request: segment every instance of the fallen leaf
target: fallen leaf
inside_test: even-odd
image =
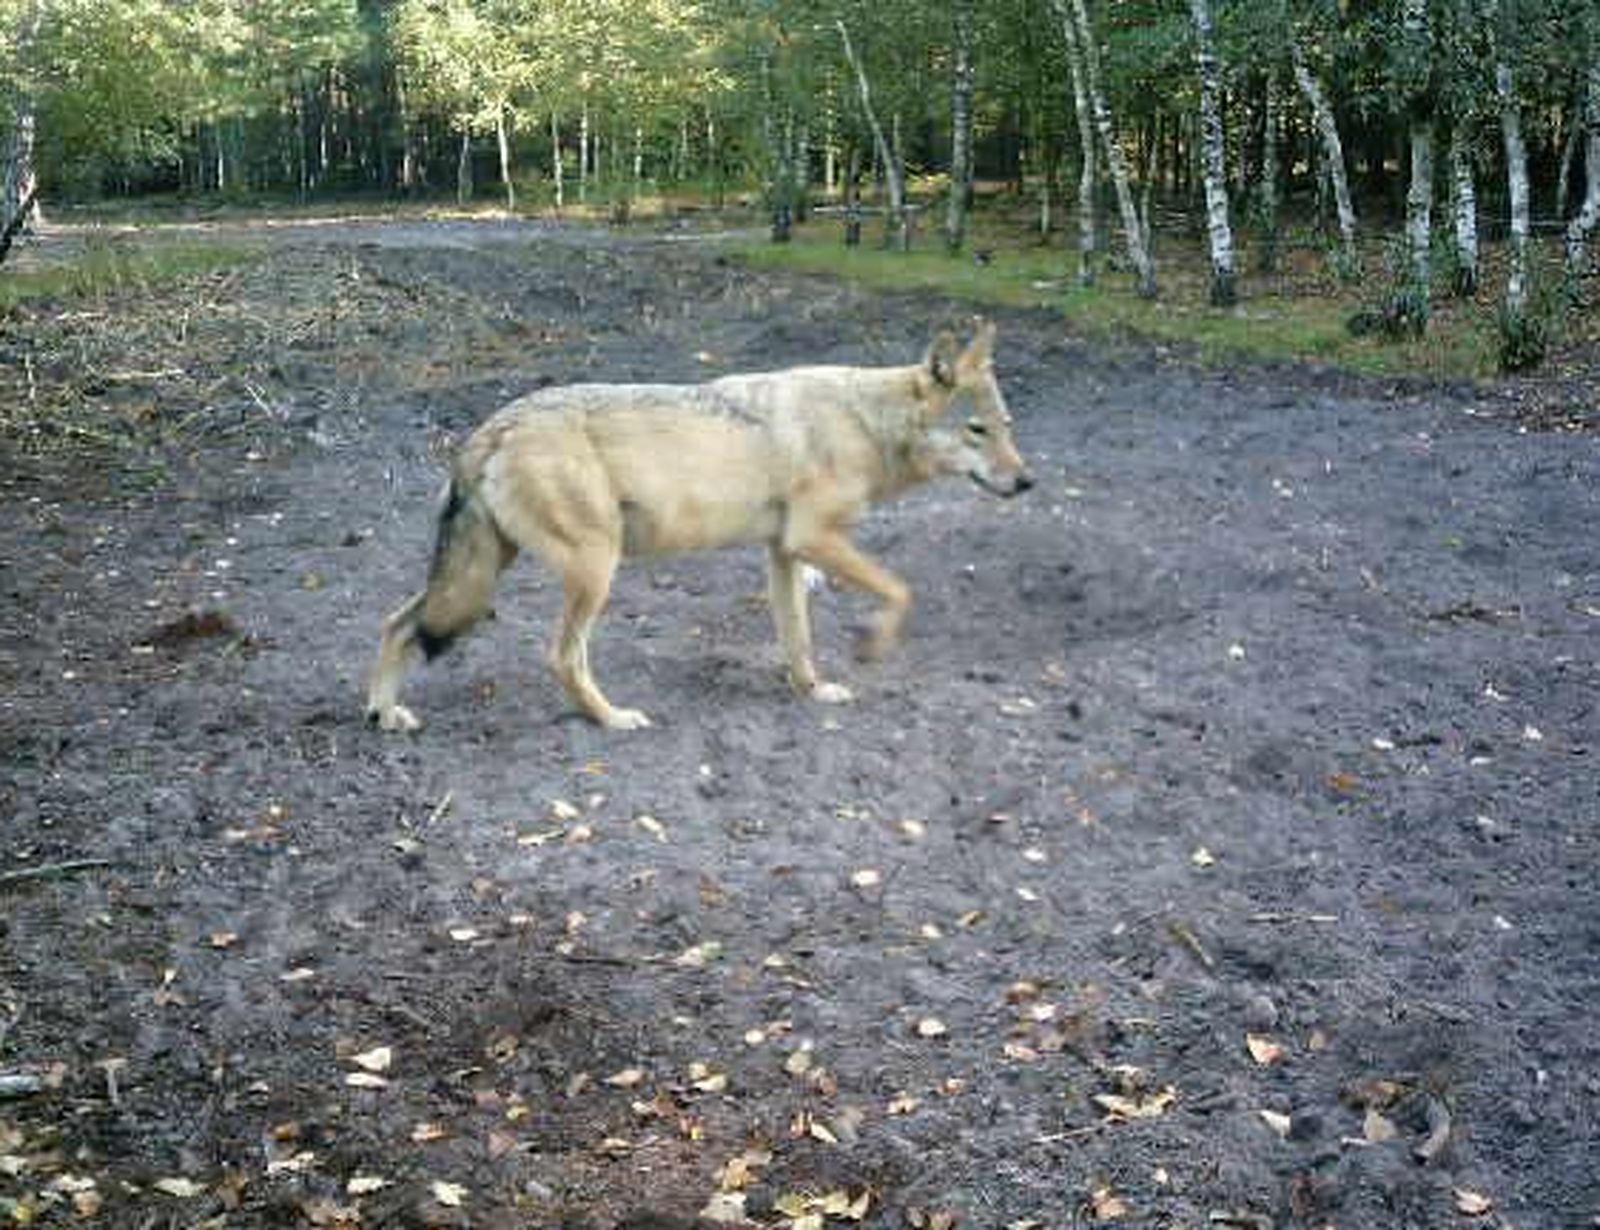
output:
[[[631,1067],[620,1070],[606,1078],[604,1083],[619,1088],[632,1088],[638,1086],[645,1078],[645,1073],[641,1068]]]
[[[746,1195],[742,1192],[733,1192],[723,1191],[714,1194],[705,1206],[700,1210],[699,1217],[712,1223],[745,1224],[745,1209]]]
[[[355,1088],[376,1089],[387,1088],[389,1082],[383,1077],[371,1072],[354,1072],[346,1075],[344,1083],[349,1087]]]
[[[467,1194],[467,1189],[462,1185],[441,1181],[434,1181],[431,1185],[431,1191],[434,1198],[438,1203],[444,1206],[454,1208],[461,1206]]]
[[[887,1104],[886,1113],[892,1116],[898,1116],[912,1114],[920,1105],[920,1100],[906,1092],[901,1092],[894,1095]]]
[[[1091,1204],[1094,1217],[1102,1221],[1118,1219],[1126,1216],[1129,1211],[1128,1205],[1109,1187],[1100,1187],[1091,1192]]]
[[[415,1143],[428,1143],[438,1141],[446,1138],[448,1134],[447,1130],[442,1124],[434,1122],[422,1122],[415,1125],[410,1135],[410,1139]]]
[[[920,820],[907,818],[900,821],[899,826],[902,833],[912,840],[921,840],[926,834],[926,824]]]
[[[214,949],[224,950],[237,944],[239,937],[235,932],[223,930],[212,933],[208,939],[209,945]]]
[[[863,868],[852,873],[850,877],[851,884],[858,889],[869,889],[879,886],[883,880],[881,874],[878,870],[871,868]]]
[[[1373,1143],[1382,1143],[1397,1138],[1398,1130],[1394,1122],[1370,1106],[1366,1111],[1363,1124],[1363,1135],[1366,1140]]]
[[[1217,861],[1215,856],[1204,846],[1199,846],[1191,855],[1191,863],[1198,868],[1207,868],[1213,866]]]
[[[790,1075],[800,1076],[806,1073],[812,1068],[814,1061],[814,1056],[809,1046],[804,1046],[790,1053],[783,1066]]]
[[[207,1190],[206,1186],[183,1177],[170,1177],[157,1180],[153,1185],[156,1190],[178,1199],[192,1199],[202,1194]]]
[[[1290,1116],[1262,1108],[1258,1113],[1261,1119],[1280,1137],[1287,1137],[1291,1124]]]
[[[562,823],[577,819],[581,814],[579,809],[569,802],[559,797],[550,801],[548,809],[551,816]]]
[[[1263,1066],[1270,1065],[1282,1059],[1286,1053],[1285,1048],[1265,1035],[1246,1034],[1247,1049],[1256,1063]]]
[[[371,1194],[386,1188],[389,1184],[389,1180],[379,1176],[357,1175],[352,1177],[347,1181],[346,1188],[347,1194],[357,1196]]]
[[[1114,1094],[1095,1094],[1092,1100],[1106,1111],[1110,1118],[1132,1120],[1158,1117],[1168,1110],[1176,1099],[1176,1089],[1168,1085],[1157,1093],[1143,1097],[1132,1097]]]
[[[928,1040],[948,1035],[948,1027],[939,1018],[927,1017],[919,1020],[915,1028],[918,1036]]]
[[[1492,1210],[1493,1202],[1489,1197],[1469,1189],[1455,1188],[1453,1192],[1456,1210],[1466,1216],[1483,1216]]]
[[[465,926],[450,929],[447,934],[458,943],[467,943],[477,939],[480,934],[477,929],[469,926]]]
[[[689,968],[701,968],[721,956],[723,945],[717,941],[707,941],[690,947],[673,959],[673,965]]]
[[[1026,980],[1021,980],[1011,983],[1005,993],[1005,1002],[1015,1005],[1029,1002],[1038,999],[1042,993],[1042,988],[1037,982]]]
[[[389,1070],[393,1061],[393,1051],[390,1046],[382,1045],[351,1056],[351,1061],[368,1072],[381,1073]]]

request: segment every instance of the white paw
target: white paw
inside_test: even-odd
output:
[[[646,728],[652,725],[651,721],[645,713],[637,709],[613,708],[603,721],[603,725],[610,729],[626,731]]]
[[[845,685],[829,682],[818,682],[812,689],[810,694],[812,699],[825,704],[839,704],[848,703],[854,700],[853,692]]]
[[[419,730],[422,726],[421,720],[411,711],[403,705],[396,704],[385,711],[369,711],[369,717],[375,719],[379,727],[386,731],[408,733]]]

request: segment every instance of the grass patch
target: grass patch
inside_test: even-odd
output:
[[[59,260],[30,267],[0,266],[0,311],[8,312],[30,301],[71,298],[99,299],[126,293],[137,293],[190,276],[241,263],[257,254],[249,245],[198,242],[134,243],[95,236],[86,241],[80,249]]]
[[[925,292],[982,303],[1058,311],[1072,330],[1093,340],[1141,339],[1193,346],[1208,363],[1243,358],[1261,361],[1310,361],[1381,375],[1421,374],[1441,378],[1479,378],[1494,374],[1494,317],[1470,302],[1439,299],[1425,338],[1391,344],[1352,335],[1345,322],[1364,305],[1362,290],[1340,287],[1310,244],[1285,255],[1283,274],[1241,276],[1240,303],[1224,310],[1209,306],[1203,251],[1176,251],[1183,239],[1170,239],[1171,252],[1158,255],[1161,296],[1153,302],[1137,297],[1131,274],[1102,271],[1095,287],[1081,287],[1076,280],[1076,252],[997,231],[980,232],[965,253],[949,256],[930,235],[918,249],[904,254],[873,246],[846,249],[837,223],[812,223],[787,245],[753,242],[733,250],[732,255],[753,267],[811,272],[841,278],[883,291]],[[1251,269],[1246,253],[1239,267]]]

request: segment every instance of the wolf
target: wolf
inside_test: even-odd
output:
[[[868,506],[922,482],[962,473],[998,496],[1014,496],[1034,484],[1012,435],[1012,420],[993,368],[994,325],[981,321],[965,344],[948,330],[935,337],[920,362],[901,366],[809,366],[724,377],[702,384],[583,384],[547,387],[502,407],[473,432],[456,457],[445,493],[427,585],[386,618],[366,700],[368,719],[387,731],[415,731],[421,722],[399,699],[404,674],[417,652],[431,660],[488,613],[498,578],[522,548],[533,553],[562,578],[565,608],[549,650],[549,665],[575,707],[602,726],[626,731],[650,725],[646,713],[610,703],[592,674],[588,644],[621,560],[739,544],[765,545],[770,607],[794,692],[827,704],[851,700],[848,687],[819,678],[814,662],[804,568],[809,565],[880,600],[860,652],[876,660],[896,643],[913,600],[907,583],[853,545],[849,530]]]

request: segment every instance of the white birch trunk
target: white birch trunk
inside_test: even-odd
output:
[[[11,102],[12,127],[5,154],[3,210],[0,227],[13,235],[25,227],[42,222],[42,212],[37,199],[36,143],[37,139],[37,102],[31,88],[24,84]],[[13,55],[18,62],[25,62],[42,28],[44,5],[37,0],[31,0],[19,18]],[[18,220],[20,212],[26,212],[28,216]]]
[[[1406,233],[1408,258],[1413,289],[1427,298],[1431,283],[1431,240],[1434,162],[1434,129],[1430,120],[1413,120],[1410,125],[1410,177],[1406,200]]]
[[[1412,288],[1425,305],[1431,298],[1431,241],[1434,164],[1434,135],[1433,108],[1425,73],[1417,74],[1414,65],[1407,63],[1407,70],[1421,84],[1412,84],[1404,101],[1409,117],[1410,177],[1406,199],[1406,232]],[[1402,20],[1404,33],[1402,54],[1431,56],[1431,29],[1429,23],[1428,0],[1405,0]]]
[[[1054,0],[1057,12],[1072,29],[1072,35],[1077,41],[1086,76],[1088,92],[1097,130],[1106,155],[1118,201],[1128,253],[1136,271],[1138,293],[1145,298],[1155,298],[1158,290],[1155,267],[1145,243],[1142,224],[1133,196],[1128,163],[1116,132],[1112,115],[1100,80],[1098,53],[1084,0]]]
[[[1221,92],[1220,69],[1215,49],[1211,15],[1207,0],[1189,0],[1197,41],[1196,57],[1201,87],[1201,134],[1203,149],[1203,174],[1212,270],[1210,299],[1213,306],[1229,306],[1236,302],[1237,294],[1233,239],[1229,215],[1224,138],[1220,96]]]
[[[1459,120],[1451,138],[1450,153],[1456,258],[1455,283],[1454,290],[1457,294],[1469,297],[1475,293],[1478,282],[1480,249],[1477,225],[1477,204],[1474,173],[1470,149],[1470,136],[1463,121]]]
[[[458,204],[466,205],[473,193],[470,125],[462,128],[457,164],[457,194]]]
[[[883,166],[889,198],[889,227],[891,244],[903,250],[909,246],[909,232],[906,224],[903,173],[896,148],[892,150],[872,103],[870,84],[863,65],[855,51],[845,23],[839,19],[835,24],[841,36],[845,56],[855,75],[859,99],[872,136],[877,154]]]
[[[512,174],[508,126],[506,120],[506,108],[503,104],[496,110],[496,133],[500,172],[506,203],[507,211],[514,211],[516,207],[516,197]]]
[[[972,110],[974,83],[973,54],[973,15],[970,0],[961,0],[955,7],[953,15],[954,37],[953,77],[951,91],[952,143],[949,193],[945,224],[946,248],[953,253],[959,251],[964,245],[968,199],[972,188],[973,148]]]
[[[1356,240],[1357,220],[1352,201],[1341,138],[1333,112],[1319,83],[1311,72],[1297,43],[1291,46],[1293,72],[1298,87],[1311,110],[1323,148],[1325,170],[1333,189],[1338,220],[1341,248],[1340,271],[1343,276],[1354,278],[1359,270],[1359,256]]]
[[[550,130],[552,150],[552,175],[554,208],[558,213],[564,208],[564,177],[563,156],[559,115],[553,111],[550,116]]]
[[[1587,272],[1588,259],[1587,245],[1590,234],[1600,222],[1600,44],[1600,38],[1591,37],[1586,82],[1584,113],[1585,198],[1578,213],[1572,220],[1566,232],[1566,268],[1571,276],[1578,277]]]
[[[1097,244],[1096,198],[1098,179],[1096,140],[1086,72],[1074,22],[1059,2],[1056,7],[1062,23],[1073,86],[1074,106],[1080,149],[1080,172],[1078,185],[1079,285],[1092,286],[1095,280],[1095,259]]]

